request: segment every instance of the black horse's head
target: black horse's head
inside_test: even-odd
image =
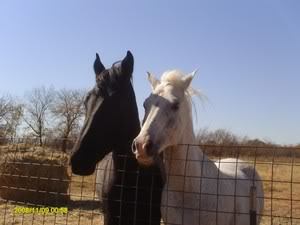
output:
[[[73,173],[80,175],[90,175],[95,171],[96,165],[106,154],[112,151],[123,153],[122,150],[130,152],[131,142],[138,133],[140,128],[137,107],[134,93],[131,81],[133,71],[134,59],[131,53],[128,50],[126,57],[121,61],[114,63],[110,69],[106,69],[101,62],[98,54],[96,54],[96,59],[94,63],[94,69],[96,76],[96,85],[88,94],[85,101],[86,112],[86,116],[84,124],[80,134],[73,149],[73,153],[70,161]]]

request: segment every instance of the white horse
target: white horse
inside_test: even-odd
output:
[[[164,72],[160,81],[156,79],[148,72],[148,78],[152,87],[152,94],[144,101],[145,113],[142,129],[133,142],[133,150],[139,163],[146,166],[158,162],[160,153],[164,153],[163,169],[166,176],[166,183],[164,187],[161,205],[162,218],[165,224],[202,225],[250,225],[250,208],[251,202],[256,208],[257,215],[256,220],[258,225],[263,207],[263,186],[259,175],[249,163],[234,159],[225,159],[215,162],[211,160],[195,145],[181,145],[185,144],[197,144],[193,129],[191,106],[191,94],[197,93],[189,86],[195,73],[185,75],[178,70]],[[253,198],[250,197],[253,191]]]
[[[99,201],[102,202],[104,201],[108,193],[109,189],[111,186],[113,182],[114,176],[114,168],[112,156],[112,152],[108,154],[99,162],[98,163],[96,169],[96,186],[95,190],[97,194]]]

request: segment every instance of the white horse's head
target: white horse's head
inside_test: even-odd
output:
[[[153,164],[156,160],[161,152],[168,147],[181,144],[184,133],[187,129],[192,129],[191,96],[195,91],[190,86],[192,80],[196,71],[186,75],[177,70],[164,72],[159,82],[152,74],[148,73],[148,79],[152,88],[152,92],[148,98],[144,101],[145,114],[143,122],[143,125],[139,134],[134,140],[132,145],[133,151],[139,163],[147,166]]]

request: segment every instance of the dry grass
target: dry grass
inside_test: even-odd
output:
[[[298,158],[293,160],[292,158],[284,157],[280,157],[275,159],[272,157],[266,157],[263,159],[261,158],[257,164],[256,162],[256,167],[262,177],[264,186],[265,198],[265,205],[263,215],[265,215],[263,218],[262,224],[276,224],[280,225],[287,224],[293,225],[296,224],[300,224],[300,159]]]
[[[265,201],[265,207],[262,220],[261,225],[273,224],[274,225],[293,225],[300,224],[300,158],[282,157],[274,157],[269,154],[266,156],[260,155],[255,158],[250,153],[246,156],[241,156],[241,158],[250,162],[257,168],[264,181]],[[85,177],[71,175],[70,180],[71,180],[68,192],[71,198],[66,205],[69,210],[67,215],[58,215],[18,214],[14,214],[14,206],[21,206],[21,203],[8,202],[3,200],[0,204],[0,224],[85,224],[103,224],[103,216],[101,213],[101,206],[97,200],[95,189],[95,174]],[[31,207],[27,203],[26,207]]]

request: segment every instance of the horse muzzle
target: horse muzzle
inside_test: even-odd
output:
[[[139,139],[137,138],[133,141],[132,146],[132,152],[134,153],[137,160],[141,165],[149,166],[155,163],[154,162],[152,151],[153,145],[151,140],[149,139],[147,139],[143,141],[139,141]]]

